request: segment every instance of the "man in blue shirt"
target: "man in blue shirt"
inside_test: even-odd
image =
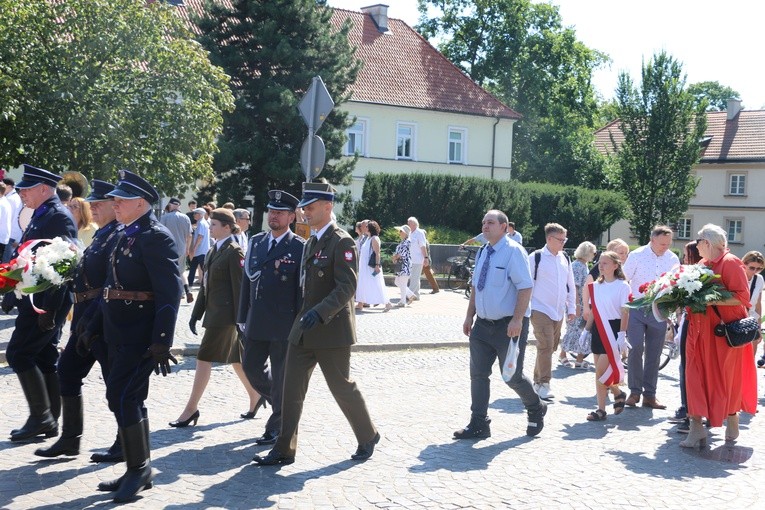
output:
[[[526,252],[520,245],[506,236],[508,219],[502,211],[489,210],[482,220],[482,233],[489,244],[478,252],[473,280],[473,287],[463,328],[464,334],[470,337],[471,421],[466,427],[454,433],[455,439],[488,438],[491,434],[489,425],[491,421],[487,416],[490,393],[491,366],[497,359],[501,371],[511,341],[518,341],[518,357],[514,374],[507,383],[520,397],[527,411],[528,421],[526,432],[528,436],[536,436],[543,428],[547,407],[534,390],[531,382],[523,373],[523,363],[528,334],[530,310],[529,305],[533,283]]]

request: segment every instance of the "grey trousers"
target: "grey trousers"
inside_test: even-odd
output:
[[[490,377],[492,370],[492,366],[496,361],[500,374],[506,356],[510,339],[507,335],[507,327],[510,317],[495,321],[489,321],[477,318],[469,337],[470,355],[471,398],[471,413],[473,418],[483,418],[487,417],[490,394]],[[531,382],[523,373],[523,366],[529,327],[529,319],[524,317],[519,342],[519,352],[516,372],[507,385],[518,394],[527,410],[536,411],[541,404],[541,399],[534,390]]]
[[[627,334],[628,340],[631,346],[628,357],[628,384],[631,394],[643,395],[645,397],[655,397],[657,384],[660,359],[665,339],[667,327],[667,323],[656,321],[651,312],[645,312],[641,310],[631,309],[630,313]]]

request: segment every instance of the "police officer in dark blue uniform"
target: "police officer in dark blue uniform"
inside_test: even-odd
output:
[[[46,449],[38,449],[35,454],[42,457],[56,457],[62,455],[78,455],[83,427],[83,403],[81,390],[84,378],[88,375],[95,362],[99,362],[104,380],[108,378],[107,354],[106,345],[101,336],[90,336],[90,345],[78,341],[77,331],[88,323],[97,310],[108,268],[109,258],[116,242],[118,223],[111,203],[112,198],[105,195],[114,190],[115,185],[95,179],[92,183],[92,193],[84,200],[90,203],[93,218],[99,228],[95,233],[91,245],[86,248],[80,261],[72,284],[74,308],[69,340],[58,362],[57,371],[61,388],[62,404],[62,434],[58,441]],[[120,443],[116,442],[116,451],[105,454],[94,454],[92,461],[123,461]]]
[[[65,320],[72,303],[71,293],[68,285],[33,294],[34,305],[45,313],[36,312],[28,295],[17,300],[12,292],[4,296],[2,307],[7,313],[15,303],[19,311],[13,332],[6,351],[8,363],[18,377],[30,408],[30,415],[24,426],[11,432],[11,441],[25,441],[40,435],[51,437],[58,435],[57,420],[60,414],[60,392],[56,369],[58,354],[57,346]],[[25,164],[23,178],[16,186],[24,204],[34,210],[31,221],[23,235],[19,244],[36,239],[66,238],[73,240],[77,239],[77,231],[73,218],[67,208],[62,205],[55,192],[55,188],[61,177],[48,171]]]
[[[144,404],[148,394],[151,371],[165,375],[170,372],[170,361],[176,362],[170,353],[182,291],[182,285],[177,262],[178,253],[171,233],[158,222],[150,207],[160,199],[157,191],[145,180],[133,173],[123,170],[116,188],[105,196],[114,197],[113,205],[117,220],[120,224],[114,249],[111,253],[99,311],[103,318],[91,320],[84,332],[86,342],[90,335],[101,333],[109,348],[109,374],[106,382],[108,403],[117,420],[127,472],[117,480],[99,484],[99,490],[116,491],[114,502],[131,501],[139,491],[152,486],[153,475],[150,463],[148,418]]]
[[[246,277],[242,282],[237,322],[244,331],[244,338],[242,360],[243,369],[253,387],[272,404],[273,412],[266,425],[264,434],[256,440],[257,444],[275,444],[281,425],[282,393],[284,381],[284,369],[288,344],[287,339],[296,315],[300,308],[300,269],[304,240],[292,232],[289,227],[295,220],[295,211],[299,200],[289,193],[279,190],[273,190],[269,192],[268,215],[269,232],[261,232],[251,238],[244,267]],[[270,370],[266,364],[270,358]]]

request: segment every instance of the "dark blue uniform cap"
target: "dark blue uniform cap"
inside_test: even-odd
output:
[[[23,164],[24,170],[22,180],[15,185],[16,188],[21,189],[30,188],[40,184],[44,184],[53,187],[55,187],[62,178],[62,177],[49,171],[26,164]]]
[[[298,207],[303,207],[312,203],[318,200],[324,200],[334,202],[335,190],[329,183],[313,183],[307,182],[303,184],[303,193],[302,200],[299,202]]]
[[[106,195],[111,192],[115,189],[115,185],[102,180],[94,179],[91,183],[92,192],[85,198],[85,202],[92,202],[112,200],[112,197]]]
[[[117,197],[125,199],[133,199],[142,198],[152,204],[158,201],[161,198],[155,188],[145,180],[134,173],[127,170],[120,170],[119,174],[120,178],[114,190],[104,195],[110,197]]]
[[[299,200],[292,195],[284,191],[278,190],[271,190],[268,192],[269,198],[269,202],[267,205],[267,209],[280,210],[286,210],[294,212],[298,204]]]

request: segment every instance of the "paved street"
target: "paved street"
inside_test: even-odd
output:
[[[194,357],[186,356],[171,377],[153,377],[149,402],[153,465],[159,472],[155,486],[128,508],[521,508],[632,508],[752,507],[765,496],[765,427],[760,419],[742,416],[742,434],[737,444],[725,445],[722,429],[713,429],[709,447],[700,452],[681,449],[677,444],[681,437],[666,420],[679,403],[676,361],[661,372],[658,394],[670,410],[630,409],[601,423],[587,423],[584,418],[594,405],[594,372],[555,366],[552,387],[556,395],[539,438],[525,437],[526,418],[517,396],[494,374],[490,414],[493,437],[482,441],[454,441],[451,434],[469,421],[468,353],[460,332],[466,301],[457,293],[445,292],[425,296],[410,309],[386,312],[373,308],[358,315],[359,344],[378,348],[354,353],[351,367],[383,438],[372,458],[364,464],[348,460],[356,445],[352,433],[328,391],[319,370],[315,372],[305,406],[296,463],[282,468],[259,468],[249,463],[253,454],[268,450],[253,444],[266,422],[263,410],[254,421],[239,420],[239,413],[246,410],[246,397],[230,367],[216,367],[201,406],[198,426],[173,430],[166,425],[181,412],[193,380]],[[97,465],[87,462],[91,452],[111,445],[116,429],[105,402],[103,382],[94,371],[85,385],[86,423],[81,456],[46,461],[32,455],[41,444],[16,445],[5,439],[9,430],[21,425],[28,412],[16,378],[7,367],[0,369],[0,509],[111,507],[110,495],[94,491],[98,482],[121,475],[125,465]],[[404,345],[423,346],[452,341],[453,347],[406,349]],[[183,321],[179,327],[180,339],[194,345]],[[528,349],[526,373],[533,367],[534,347]],[[7,322],[3,322],[2,338],[7,338]]]

